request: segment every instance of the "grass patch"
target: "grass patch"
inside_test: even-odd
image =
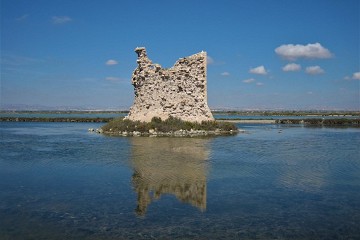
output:
[[[314,125],[334,126],[352,126],[359,127],[360,125],[360,119],[356,119],[336,118],[329,119],[317,118],[310,118],[308,119],[280,119],[276,120],[276,123],[281,124],[302,124],[311,126]]]
[[[234,131],[238,130],[234,123],[211,121],[204,121],[200,123],[184,121],[178,118],[170,117],[164,121],[157,117],[152,118],[151,122],[147,122],[133,121],[127,119],[119,118],[113,120],[108,123],[101,128],[105,132],[130,132],[137,131],[142,133],[147,132],[151,129],[160,132],[172,132],[180,130],[185,130],[190,131],[191,129],[196,130],[213,131],[218,130],[226,132]]]

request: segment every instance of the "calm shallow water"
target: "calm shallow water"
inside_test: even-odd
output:
[[[6,117],[39,118],[110,118],[125,117],[128,113],[108,113],[104,112],[96,113],[98,112],[86,113],[65,113],[61,112],[55,113],[40,113],[34,112],[36,113],[10,112],[0,112],[0,117]],[[251,119],[251,120],[256,119],[274,119],[272,120],[281,119],[297,119],[320,118],[330,119],[342,118],[346,118],[350,119],[359,118],[359,116],[353,115],[355,116],[345,115],[347,116],[342,115],[336,116],[323,116],[319,115],[315,116],[292,116],[260,115],[240,115],[224,114],[214,113],[213,115],[215,119],[242,119],[246,120]]]
[[[0,122],[0,239],[244,239],[360,239],[360,129],[350,128],[310,128],[269,125],[238,125],[247,132],[230,137],[204,138],[137,138],[109,137],[87,132],[88,128],[101,126],[93,123],[32,123]]]
[[[108,113],[104,112],[96,113],[98,112],[88,113],[65,113],[61,112],[57,113],[33,113],[13,112],[2,112],[4,113],[0,113],[0,117],[20,117],[27,118],[25,117],[32,118],[110,118],[123,117],[127,115],[126,113]]]

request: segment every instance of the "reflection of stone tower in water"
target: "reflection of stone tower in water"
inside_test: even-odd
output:
[[[198,122],[205,121],[214,120],[207,103],[207,79],[206,74],[207,66],[206,62],[207,58],[206,52],[201,52],[188,57],[182,58],[177,61],[171,69],[164,69],[158,64],[153,64],[147,55],[145,47],[135,48],[135,52],[139,55],[137,60],[138,66],[134,71],[132,77],[132,83],[134,87],[135,98],[133,106],[131,107],[128,115],[126,118],[134,121],[136,120],[148,122],[154,117],[159,117],[165,120],[170,116],[179,118],[186,121]]]
[[[206,179],[208,164],[209,150],[207,147],[209,139],[169,138],[132,138],[132,164],[134,171],[132,179],[133,186],[138,196],[136,212],[139,216],[144,216],[151,202],[158,199],[164,194],[171,194],[176,196],[176,198],[182,202],[190,204],[198,208],[203,212],[206,208]]]

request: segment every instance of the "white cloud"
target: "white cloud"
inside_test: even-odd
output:
[[[115,65],[119,63],[115,60],[110,59],[110,61],[109,59],[106,63],[106,65],[112,66],[113,65]]]
[[[282,69],[283,71],[288,72],[293,71],[297,71],[301,70],[301,65],[293,63],[292,63],[285,65]]]
[[[214,62],[213,58],[207,55],[207,63],[208,65],[213,64],[214,64]]]
[[[267,73],[267,72],[264,66],[259,66],[254,68],[253,68],[249,70],[249,72],[255,74],[266,75]]]
[[[295,60],[299,58],[319,58],[323,59],[332,57],[332,53],[327,49],[323,47],[320,43],[316,43],[312,44],[303,45],[299,44],[295,45],[293,44],[281,45],[275,49],[276,54],[277,54],[282,57],[289,60]]]
[[[246,79],[242,81],[245,83],[250,83],[255,82],[255,79],[253,78],[249,78],[251,79]]]
[[[353,73],[352,79],[359,80],[360,80],[360,72],[357,72]]]
[[[257,82],[256,85],[259,86],[263,86],[264,84],[260,82]]]
[[[64,24],[68,22],[72,21],[72,18],[71,18],[67,16],[53,16],[52,18],[52,22],[55,24]]]
[[[223,76],[230,76],[230,73],[228,72],[224,72],[220,74]]]
[[[306,68],[306,73],[313,75],[322,74],[326,72],[319,66],[310,66]]]

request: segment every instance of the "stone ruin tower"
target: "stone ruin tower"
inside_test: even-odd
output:
[[[151,60],[147,57],[146,49],[141,47],[134,49],[138,56],[137,62],[138,66],[134,71],[132,77],[132,85],[134,86],[135,98],[134,102],[126,119],[137,121],[150,122],[153,117],[159,117],[164,120],[171,116],[179,118],[185,121],[197,122],[214,120],[211,112],[207,104],[207,80],[206,76],[207,64],[207,57],[206,52],[201,52],[185,58],[180,58],[171,69],[164,69],[158,64],[153,64]]]

